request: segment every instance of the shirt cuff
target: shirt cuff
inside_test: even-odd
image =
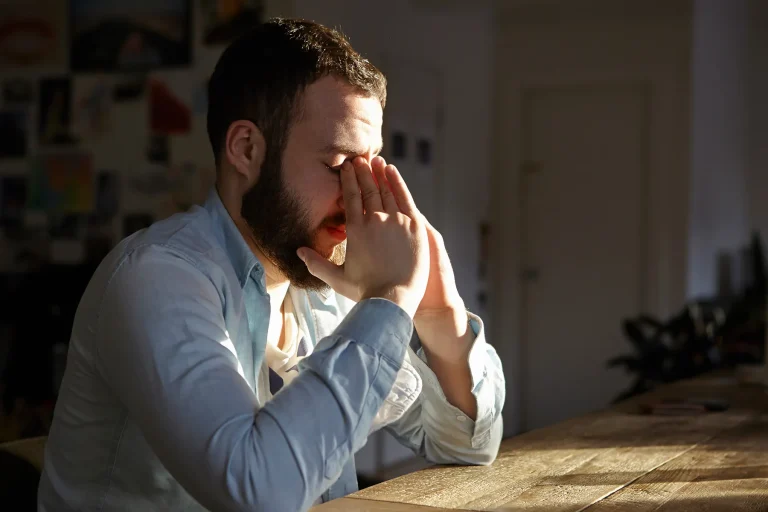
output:
[[[380,298],[372,298],[357,303],[334,331],[334,335],[328,338],[340,337],[353,340],[368,346],[392,362],[399,368],[402,363],[405,351],[413,332],[413,322],[411,318],[400,306],[386,299]],[[400,343],[392,343],[394,338]],[[321,348],[319,343],[317,348]]]
[[[491,429],[496,415],[494,387],[488,380],[488,367],[490,362],[488,354],[483,321],[475,314],[468,312],[469,325],[475,336],[468,358],[472,385],[472,393],[477,401],[477,415],[474,421],[456,407],[449,403],[434,372],[429,368],[424,350],[419,346],[414,363],[422,376],[424,383],[424,388],[429,390],[424,397],[435,396],[441,403],[442,409],[447,411],[443,419],[463,432],[471,438],[471,444],[473,448],[483,448],[491,439]]]

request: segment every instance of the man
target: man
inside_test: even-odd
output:
[[[379,157],[386,79],[336,32],[305,21],[274,20],[241,37],[224,52],[209,83],[208,130],[217,165],[217,183],[205,205],[157,223],[121,242],[100,265],[82,299],[74,323],[67,366],[46,451],[39,500],[41,510],[238,510],[297,511],[357,490],[354,457],[372,431],[384,427],[414,451],[437,463],[490,464],[496,456],[502,431],[503,375],[496,352],[485,342],[481,320],[465,311],[441,237],[419,212],[398,171]]]

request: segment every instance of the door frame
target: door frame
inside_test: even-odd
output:
[[[505,435],[518,434],[523,427],[525,341],[523,329],[523,296],[521,282],[523,217],[522,213],[523,95],[530,89],[599,85],[646,84],[652,89],[650,113],[647,237],[649,241],[646,257],[648,281],[646,291],[647,313],[668,316],[683,304],[685,293],[688,203],[689,143],[689,61],[691,41],[691,7],[680,10],[682,2],[666,2],[676,6],[665,10],[662,4],[652,2],[653,8],[640,17],[622,12],[595,10],[594,15],[580,11],[571,18],[564,18],[561,2],[555,1],[536,6],[535,17],[526,17],[525,9],[505,8],[496,16],[494,98],[495,102],[491,212],[492,225],[491,250],[491,340],[504,364],[507,391],[504,412]],[[552,62],[558,56],[552,47],[543,51],[549,61],[521,58],[520,43],[552,45],[551,36],[571,29],[571,33],[563,35],[560,43],[569,46],[569,62]],[[660,44],[637,47],[636,41],[649,38],[648,33]],[[574,49],[575,36],[590,41]],[[614,45],[598,44],[601,37],[613,38]],[[625,62],[624,54],[632,57]]]

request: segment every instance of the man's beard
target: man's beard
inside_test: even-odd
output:
[[[266,159],[263,163],[258,181],[243,197],[241,215],[250,227],[257,246],[270,261],[294,286],[306,289],[319,291],[328,289],[328,285],[318,278],[310,274],[306,266],[295,252],[301,247],[309,247],[316,250],[315,241],[320,230],[329,227],[336,227],[345,223],[344,213],[324,220],[317,228],[312,228],[309,213],[299,200],[283,184],[280,159]],[[346,241],[335,246],[330,254],[320,254],[339,266],[344,262],[346,251]],[[274,162],[268,160],[279,160]]]

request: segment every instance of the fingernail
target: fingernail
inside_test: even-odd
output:
[[[306,263],[304,252],[302,249],[298,249],[297,251],[297,255],[302,261]]]

